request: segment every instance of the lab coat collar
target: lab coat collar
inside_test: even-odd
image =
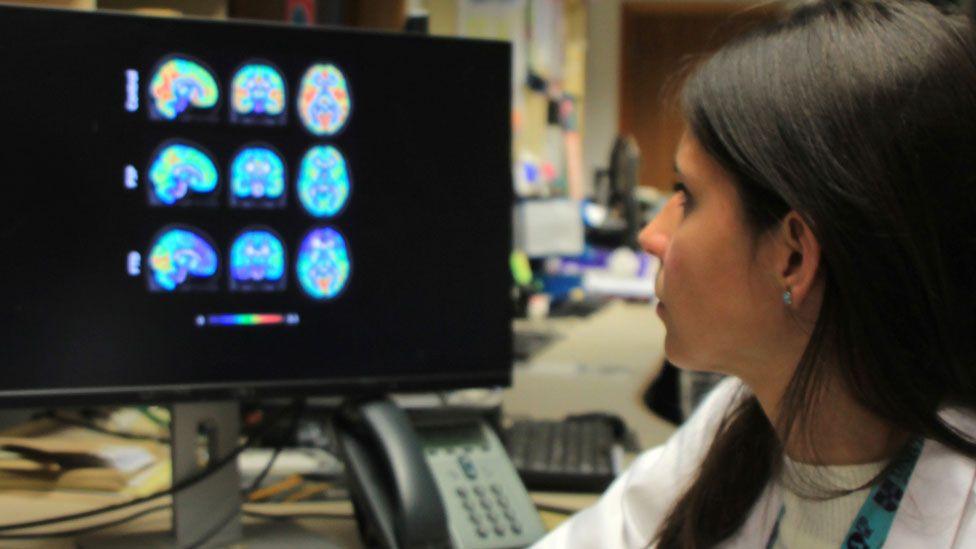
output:
[[[970,498],[976,496],[976,461],[933,440],[927,438],[885,544],[885,549],[936,549],[953,547],[960,541],[958,537]],[[725,549],[756,548],[756,540],[769,539],[783,501],[780,484],[772,481],[737,535],[720,545]],[[954,409],[946,409],[939,415],[972,439],[976,439],[976,415]]]
[[[934,440],[927,440],[911,478],[889,534],[886,548],[905,549],[922,547],[933,548],[953,547],[957,543],[963,515],[973,493],[976,476],[976,461]],[[972,414],[954,410],[945,410],[941,415],[947,422],[956,427],[972,439],[976,433],[976,419]]]

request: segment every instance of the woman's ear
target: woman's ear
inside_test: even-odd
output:
[[[816,289],[818,278],[821,255],[820,245],[807,222],[795,211],[790,211],[781,221],[777,237],[775,264],[776,273],[783,290],[790,289],[792,294],[792,305],[799,309]]]

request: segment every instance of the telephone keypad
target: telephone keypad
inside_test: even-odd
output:
[[[468,549],[489,549],[526,547],[543,535],[545,530],[532,503],[528,498],[514,468],[508,460],[500,441],[487,425],[482,425],[484,444],[448,446],[453,452],[426,453],[432,469],[442,482],[441,489],[450,518],[453,511],[453,534],[456,546]]]

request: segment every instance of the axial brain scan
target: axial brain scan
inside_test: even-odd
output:
[[[350,179],[345,160],[340,152],[334,146],[314,146],[303,156],[297,182],[297,190],[300,201],[308,213],[316,217],[330,217],[335,215],[344,207],[350,192]]]
[[[351,105],[346,79],[340,70],[334,64],[315,64],[308,69],[302,78],[298,96],[298,111],[304,125],[313,134],[319,136],[336,134],[344,125],[350,115]]]
[[[326,227],[311,230],[305,237],[300,246],[296,263],[297,276],[301,286],[307,295],[315,299],[330,299],[336,297],[346,284],[350,274],[350,262],[345,241],[336,230]]]

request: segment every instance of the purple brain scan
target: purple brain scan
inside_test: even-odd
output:
[[[230,290],[245,292],[278,291],[285,289],[286,253],[280,237],[268,227],[252,227],[242,231],[234,240],[230,252]]]
[[[153,206],[216,206],[218,199],[216,190],[219,182],[218,170],[210,155],[199,145],[184,141],[174,140],[166,143],[153,154],[148,171],[149,186],[147,185],[149,204]]]
[[[215,247],[210,239],[199,229],[183,226],[169,226],[160,231],[152,242],[149,252],[148,287],[151,292],[168,292],[202,290],[215,290],[217,286],[217,278],[219,259]]]
[[[306,294],[315,300],[326,300],[336,298],[345,286],[349,278],[351,267],[346,242],[340,233],[328,227],[314,229],[308,232],[301,242],[296,261],[296,273],[301,287]]]
[[[285,80],[277,69],[266,61],[252,60],[241,66],[234,75],[231,85],[231,105],[230,114],[231,122],[241,124],[274,125],[284,125],[287,121],[286,117],[287,91]]]
[[[213,72],[202,62],[185,55],[172,55],[162,59],[154,68],[148,88],[149,98],[149,115],[151,119],[163,121],[216,120],[218,103],[220,98],[220,90]]]
[[[230,171],[230,206],[240,208],[283,208],[286,204],[286,169],[280,155],[268,144],[254,143],[242,147],[233,158]]]

